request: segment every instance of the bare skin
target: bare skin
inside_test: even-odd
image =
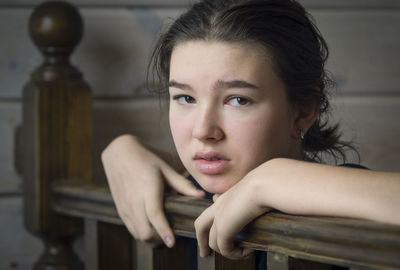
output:
[[[132,135],[123,135],[115,139],[102,153],[102,160],[112,195],[116,205],[118,213],[126,226],[135,239],[154,245],[160,244],[161,240],[170,248],[175,244],[175,238],[166,218],[163,209],[163,197],[165,185],[168,185],[185,196],[204,197],[204,192],[197,189],[186,179],[178,173],[163,160],[142,146],[138,140]]]
[[[196,221],[195,225],[201,256],[207,256],[211,248],[229,258],[236,259],[244,258],[250,254],[250,250],[240,248],[233,244],[233,239],[242,228],[257,216],[274,209],[291,214],[318,215],[326,215],[368,219],[376,221],[400,225],[399,204],[400,206],[400,173],[381,172],[331,166],[289,159],[273,159],[261,165],[246,175],[241,181],[224,193],[216,198],[215,203],[203,212]],[[115,139],[103,152],[103,161],[105,165],[109,183],[118,211],[126,226],[135,238],[150,244],[159,244],[162,238],[167,246],[172,247],[175,241],[172,231],[163,213],[162,199],[163,193],[159,192],[168,183],[183,194],[190,196],[203,197],[203,193],[197,190],[163,161],[146,149],[132,135],[125,135]],[[139,178],[136,168],[143,168],[147,176]],[[160,175],[160,170],[170,171],[168,180]],[[151,208],[142,205],[153,205],[155,211],[147,211]],[[152,157],[144,162],[143,155]],[[118,171],[123,172],[117,174],[110,171]],[[169,236],[172,242],[166,241]]]
[[[187,169],[206,190],[220,195],[211,206],[202,213],[195,222],[196,232],[201,256],[208,256],[210,248],[229,258],[238,259],[248,256],[252,251],[235,246],[233,240],[239,231],[256,217],[273,209],[292,214],[339,216],[368,219],[400,225],[400,174],[338,167],[302,161],[301,138],[299,131],[306,132],[318,116],[318,104],[305,108],[292,107],[286,98],[284,85],[276,75],[267,55],[254,44],[230,44],[218,42],[193,41],[177,45],[171,56],[170,79],[170,125],[179,156]],[[102,158],[113,197],[120,215],[129,230],[136,239],[152,244],[159,243],[161,238],[168,247],[174,246],[175,239],[164,214],[162,201],[165,185],[187,196],[204,197],[204,192],[196,190],[193,185],[156,155],[147,150],[132,136],[125,135],[116,139],[103,151]]]
[[[250,254],[251,250],[234,245],[233,239],[251,220],[272,209],[276,209],[289,214],[336,216],[367,219],[400,225],[400,216],[399,211],[400,199],[398,195],[400,191],[400,174],[330,166],[319,164],[288,159],[273,159],[261,165],[252,171],[233,187],[217,198],[214,204],[203,212],[195,222],[196,232],[200,250],[200,255],[204,257],[208,255],[211,248],[226,257],[233,259],[241,259]]]

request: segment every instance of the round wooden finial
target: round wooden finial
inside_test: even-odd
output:
[[[53,1],[49,2],[45,2],[36,7],[30,18],[29,29],[30,35],[36,46],[40,48],[41,51],[45,53],[60,52],[71,52],[81,39],[83,31],[83,24],[82,19],[78,11],[75,7],[68,3],[60,1]]]

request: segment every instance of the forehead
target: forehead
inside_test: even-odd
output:
[[[272,84],[282,83],[274,71],[273,67],[272,58],[263,46],[256,43],[231,43],[216,41],[205,41],[189,41],[178,44],[174,49],[171,56],[170,67],[170,80],[174,80],[182,83],[197,84],[214,83],[219,80],[246,80],[262,88],[263,87]]]
[[[254,60],[256,59],[265,61],[269,63],[272,59],[265,48],[257,43],[227,42],[217,41],[191,40],[183,42],[177,44],[174,48],[171,55],[171,65],[174,64],[173,60],[185,58],[188,62],[197,56],[201,56],[201,59],[208,60],[227,57],[233,62],[242,60],[242,58],[246,58]]]

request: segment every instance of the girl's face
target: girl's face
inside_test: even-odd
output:
[[[301,158],[300,140],[295,125],[296,112],[289,104],[283,83],[274,72],[268,55],[257,45],[230,44],[216,41],[188,41],[177,45],[172,52],[170,66],[170,106],[169,117],[172,134],[179,156],[187,169],[205,190],[218,194],[223,193],[239,181],[250,171],[267,160],[278,157]]]

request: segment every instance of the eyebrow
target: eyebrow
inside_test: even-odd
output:
[[[248,82],[242,80],[224,81],[218,80],[214,86],[214,89],[221,89],[240,88],[245,88],[254,89],[258,89],[258,87]]]
[[[177,88],[183,90],[192,90],[192,88],[188,85],[187,84],[179,83],[173,80],[169,81],[169,82],[168,86],[171,87]]]
[[[221,89],[240,88],[258,89],[258,87],[257,86],[250,83],[242,80],[238,80],[226,81],[218,80],[214,85],[213,89]],[[172,79],[169,83],[169,87],[174,87],[183,90],[192,90],[192,89],[189,85],[182,83],[177,82],[173,80]]]

